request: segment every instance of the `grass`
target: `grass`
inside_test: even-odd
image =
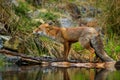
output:
[[[107,42],[105,44],[105,49],[108,54],[109,55],[116,60],[118,60],[118,56],[120,53],[120,43],[117,36],[114,34],[114,35],[109,37]]]

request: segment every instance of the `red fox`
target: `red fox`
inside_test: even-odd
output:
[[[102,40],[100,38],[99,34],[94,28],[90,27],[83,26],[79,27],[75,27],[67,28],[52,26],[51,24],[45,23],[43,24],[42,24],[37,28],[34,30],[33,29],[33,33],[38,33],[42,35],[45,35],[58,41],[64,45],[64,60],[67,60],[68,55],[71,47],[72,43],[79,42],[81,43],[79,44],[83,45],[81,46],[87,49],[91,52],[90,57],[90,63],[93,59],[93,53],[95,53],[97,57],[98,57],[103,61],[107,62],[108,61],[113,61],[113,59],[108,56],[104,50]]]

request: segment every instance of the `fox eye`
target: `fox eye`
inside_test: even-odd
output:
[[[38,27],[39,30],[42,30],[40,29],[42,28]]]

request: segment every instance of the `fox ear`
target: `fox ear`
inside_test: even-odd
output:
[[[46,25],[46,28],[50,30],[53,29],[52,24],[50,25],[48,22]]]
[[[46,27],[50,25],[48,24],[43,24],[39,27],[44,26]]]
[[[53,25],[53,23],[52,22],[48,22],[49,25]]]

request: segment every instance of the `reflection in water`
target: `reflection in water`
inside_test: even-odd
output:
[[[105,69],[101,69],[99,70],[95,70],[93,73],[93,70],[89,70],[89,77],[88,78],[84,78],[84,76],[82,80],[106,80],[107,76],[110,71]],[[70,79],[67,69],[65,69],[62,71],[64,79],[62,80],[70,80]],[[96,74],[94,74],[95,71]],[[76,80],[75,78],[74,80]],[[74,74],[74,71],[73,72]]]
[[[120,80],[120,77],[118,76],[120,73],[119,71],[113,71],[105,69],[94,69],[78,68],[64,68],[48,67],[42,67],[38,65],[32,66],[27,66],[19,67],[15,65],[10,66],[6,65],[8,66],[0,67],[0,80]]]
[[[110,71],[105,69],[102,69],[98,71],[96,69],[96,73],[95,80],[106,80],[107,76]]]
[[[62,80],[70,80],[70,79],[67,69],[65,69],[61,72],[63,73],[63,77],[64,79]]]

